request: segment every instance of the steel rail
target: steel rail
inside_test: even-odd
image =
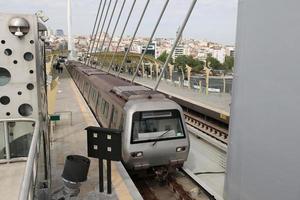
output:
[[[128,15],[124,26],[120,37],[116,48],[115,52],[114,52],[109,65],[107,72],[109,73],[110,70],[113,64],[113,62],[115,58],[115,56],[117,52],[123,37],[125,31],[127,26],[132,13],[134,7],[136,3],[136,0],[134,0],[132,4],[131,8]]]
[[[145,5],[141,16],[138,23],[133,36],[131,40],[130,44],[127,50],[120,66],[117,76],[117,78],[120,74],[124,64],[127,58],[131,48],[134,40],[139,28],[144,16],[150,1],[151,0],[147,0],[146,4]]]
[[[94,55],[91,55],[91,59],[92,57],[94,61],[95,55],[99,46],[99,41],[100,43],[101,36],[103,32],[103,29],[105,25],[108,14],[111,4],[112,0],[109,0],[109,4],[106,11],[103,23],[101,29],[97,42],[96,47],[94,51]],[[93,66],[93,65],[94,64],[90,65]]]
[[[104,11],[104,10],[106,3],[107,0],[104,0],[104,2],[101,13],[96,29],[96,31],[95,36],[93,41],[92,39],[93,44],[92,42],[92,48],[90,50],[90,55],[88,59],[86,60],[85,64],[88,65],[89,65],[90,60],[91,56],[91,54],[93,50],[95,43],[97,35],[99,30],[100,24],[101,23]],[[102,4],[102,1],[101,2]]]
[[[166,1],[162,10],[155,26],[149,40],[147,45],[146,48],[141,56],[136,68],[135,72],[132,78],[131,83],[133,83],[137,74],[144,57],[149,47],[149,46],[151,43],[155,34],[160,22],[165,11],[169,2],[169,0],[166,0]]]
[[[171,58],[177,45],[177,44],[181,37],[187,23],[192,12],[197,1],[198,0],[193,0],[191,4],[187,14],[181,26],[175,41],[169,54],[167,58],[161,71],[155,87],[154,86],[153,90],[156,91],[158,87],[165,70],[168,65]]]
[[[99,5],[96,16],[92,32],[91,37],[91,38],[86,54],[86,61],[90,50],[91,45],[94,35],[94,33],[98,19],[100,10],[101,8],[102,0],[99,2]]]
[[[228,130],[218,127],[215,125],[211,123],[201,119],[188,113],[184,112],[185,120],[186,123],[196,129],[217,140],[222,143],[227,145],[228,143]]]
[[[118,17],[113,30],[108,46],[108,49],[107,47],[105,54],[104,52],[103,64],[105,60],[108,52],[109,52],[109,49],[113,39],[115,32],[119,22],[121,16],[126,2],[126,0],[123,0],[123,3],[120,10]],[[103,66],[102,62],[100,66],[102,68]]]

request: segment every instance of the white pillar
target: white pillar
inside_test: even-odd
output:
[[[70,60],[71,59],[74,59],[74,49],[72,37],[72,19],[71,0],[67,0],[67,18],[68,34],[68,51],[70,52],[68,56]]]

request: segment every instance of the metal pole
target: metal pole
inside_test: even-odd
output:
[[[104,182],[103,167],[103,159],[98,159],[99,171],[99,190],[100,194],[102,192],[104,192]]]
[[[111,2],[113,0],[109,0],[109,4],[106,11],[105,16],[101,29],[100,34],[97,41],[96,47],[94,52],[93,59],[94,59],[96,53],[99,46],[99,44],[103,30],[103,29],[105,25],[108,14],[110,8]]]
[[[149,40],[145,50],[140,58],[140,59],[136,68],[136,70],[131,81],[131,83],[133,83],[137,74],[143,59],[146,53],[148,48],[152,41],[159,24],[165,11],[167,6],[169,2],[169,0],[166,0],[166,1],[162,10],[155,26]]]
[[[91,40],[88,47],[86,54],[86,60],[87,62],[87,59],[90,49],[94,35],[95,30],[99,15],[99,13],[101,8],[102,0],[101,0],[99,4],[98,11],[97,9],[97,14],[95,20],[95,21],[92,32],[91,36]],[[86,62],[84,63],[86,64]]]
[[[112,13],[111,14],[107,28],[105,32],[104,38],[101,45],[100,52],[101,54],[104,45],[107,34],[109,30],[112,19],[115,11],[115,9],[117,5],[118,1],[116,0],[115,1],[115,2]]]
[[[111,172],[111,160],[107,160],[107,193],[110,194],[112,193],[112,187]]]
[[[112,42],[114,35],[120,19],[122,13],[126,2],[126,0],[124,0],[119,13],[117,20],[112,33],[108,46],[108,47],[104,55],[103,62],[105,61],[107,54],[109,51],[110,46]],[[103,67],[102,63],[101,66],[102,67]]]
[[[130,44],[126,52],[122,62],[120,66],[120,68],[118,72],[117,77],[119,76],[122,68],[126,60],[129,53],[134,40],[138,30],[140,26],[142,20],[149,4],[149,1],[151,0],[147,0],[147,1],[144,8],[141,16],[139,20],[138,24],[136,28]]]
[[[136,0],[134,0],[130,10],[124,26],[119,40],[117,46],[117,47],[112,57],[111,61],[109,65],[108,72],[107,70],[108,74],[111,68],[116,54],[118,49],[123,37],[125,31],[130,18],[134,7],[136,2]]]
[[[94,48],[94,47],[96,40],[97,35],[99,30],[100,24],[101,23],[104,11],[104,10],[106,3],[107,0],[104,0],[104,2],[101,13],[100,18],[98,22],[96,30],[95,37],[93,41],[92,47],[90,51],[90,56],[87,60],[85,64],[89,65],[89,61],[91,60],[91,54]]]
[[[8,122],[3,122],[4,128],[4,136],[5,142],[6,158],[7,162],[11,161],[10,160],[10,152],[9,139],[8,126]]]
[[[161,80],[161,79],[166,67],[167,67],[170,60],[179,40],[180,40],[181,36],[188,21],[190,16],[197,1],[198,0],[193,0],[186,16],[177,35],[176,39],[173,45],[169,55],[168,56],[164,64],[163,68],[157,81],[156,85],[153,90],[156,91],[158,87]]]
[[[72,22],[71,5],[71,0],[68,0],[67,3],[67,16],[68,32],[68,47],[69,55],[69,59],[73,59],[74,53],[72,37],[72,31],[71,33],[72,27]]]

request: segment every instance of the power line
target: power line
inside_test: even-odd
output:
[[[179,40],[180,39],[183,32],[191,14],[197,1],[198,0],[193,0],[187,14],[179,31],[175,41],[170,52],[170,53],[167,58],[164,64],[163,68],[160,73],[160,75],[154,88],[152,89],[155,91],[156,91],[158,87],[161,80],[161,79],[166,67],[167,67],[171,57],[173,54]]]
[[[134,7],[136,3],[136,0],[133,1],[133,2],[127,18],[121,34],[120,38],[118,42],[117,47],[112,57],[111,62],[110,61],[109,67],[107,72],[109,73],[110,70],[113,64],[114,59],[118,49],[123,37],[125,31],[127,26],[132,13]]]
[[[89,65],[89,61],[91,60],[91,54],[94,48],[95,43],[97,35],[99,30],[100,24],[101,23],[104,11],[104,10],[107,0],[105,0],[103,5],[102,10],[99,21],[98,22],[96,30],[95,37],[93,41],[92,47],[90,51],[90,55],[88,59],[86,60],[85,64]]]
[[[107,54],[109,51],[110,46],[112,42],[114,35],[120,19],[122,13],[126,2],[126,0],[124,0],[119,13],[117,20],[112,33],[107,49],[104,55],[103,62],[102,61],[101,66],[102,68],[103,66],[103,64],[106,58]]]
[[[130,44],[126,52],[122,62],[119,70],[117,76],[117,78],[120,74],[124,64],[130,51],[132,45],[136,35],[141,23],[145,13],[149,4],[150,0],[147,0],[146,4],[145,5],[141,16],[138,23],[133,36]]]
[[[100,10],[101,8],[102,0],[99,2],[99,6],[97,12],[97,13],[94,24],[91,36],[91,38],[86,54],[86,62],[87,60],[88,55],[90,51],[90,50],[94,35],[94,33],[98,19]]]
[[[155,26],[149,40],[145,50],[144,51],[137,65],[135,72],[131,81],[133,83],[137,74],[144,57],[146,53],[148,48],[152,41],[159,24],[166,9],[169,2],[169,0],[166,0],[166,1],[162,10]]]
[[[105,25],[108,14],[112,0],[109,0],[109,4],[106,11],[105,16],[101,29],[97,42],[96,47],[94,51],[94,55],[92,56],[93,58],[94,61],[95,55],[99,46],[99,44],[103,30],[103,29]]]
[[[111,15],[107,28],[105,32],[104,38],[102,42],[102,44],[100,49],[100,53],[101,53],[104,45],[107,34],[109,30],[112,19],[115,11],[115,9],[117,5],[118,0],[115,0],[115,2],[112,13],[111,14]]]

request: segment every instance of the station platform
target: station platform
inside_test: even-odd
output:
[[[158,91],[171,96],[185,101],[214,112],[224,116],[229,117],[230,115],[230,111],[231,95],[227,93],[210,93],[207,95],[196,90],[185,87],[180,87],[174,83],[170,82],[166,80],[162,80],[158,88]],[[156,80],[154,79],[148,78],[136,77],[135,82],[150,88],[154,88],[156,84]],[[131,81],[132,77],[131,75],[121,73],[123,74],[119,75],[123,78]],[[115,74],[118,72],[112,71],[110,72]]]
[[[218,148],[205,140],[196,136],[195,133],[198,130],[189,130],[190,134],[189,133],[190,139],[190,151],[187,162],[184,165],[183,169],[197,182],[209,193],[217,200],[223,200],[224,185],[226,165],[226,152],[222,149]]]
[[[53,132],[51,136],[51,157],[52,187],[53,189],[52,194],[56,194],[63,185],[63,182],[61,176],[66,156],[72,154],[82,155],[87,157],[87,145],[86,132],[84,129],[89,126],[99,126],[96,120],[66,69],[63,72],[59,77],[59,81],[55,109],[55,113],[60,115],[61,117],[60,121],[53,122]],[[91,200],[96,199],[113,199],[136,200],[143,199],[127,173],[121,162],[112,162],[112,195],[106,195],[106,188],[104,193],[99,193],[99,186],[98,161],[97,159],[89,158],[91,162],[87,181],[81,184],[78,199],[87,199]],[[105,176],[103,180],[107,180]],[[106,173],[106,166],[104,166],[105,170]]]

